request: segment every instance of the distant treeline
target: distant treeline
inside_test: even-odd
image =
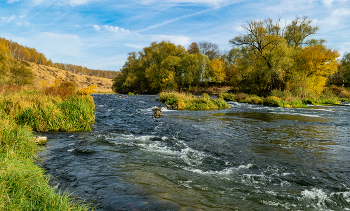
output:
[[[13,58],[22,61],[27,61],[32,62],[36,64],[45,65],[50,67],[54,67],[59,69],[71,72],[77,74],[102,77],[113,79],[116,75],[116,71],[111,71],[91,69],[77,65],[62,63],[54,63],[51,59],[47,59],[43,53],[38,52],[35,48],[31,48],[21,45],[16,42],[2,38],[0,38],[0,42],[8,49],[10,53]]]
[[[338,51],[327,47],[324,40],[309,39],[312,35],[316,34],[319,28],[311,25],[311,20],[306,17],[296,17],[291,23],[283,25],[280,20],[275,21],[270,18],[260,21],[247,21],[243,26],[245,33],[235,37],[228,42],[233,46],[231,50],[221,54],[218,45],[206,42],[192,43],[187,50],[182,45],[175,45],[169,42],[155,42],[139,52],[131,52],[123,67],[114,80],[113,90],[119,93],[133,92],[138,93],[158,93],[165,90],[190,91],[199,86],[214,84],[231,85],[236,91],[261,95],[267,95],[274,90],[289,91],[298,96],[306,96],[310,95],[319,96],[323,91],[325,86],[332,84],[347,85],[350,81],[350,53],[346,53],[340,61]]]

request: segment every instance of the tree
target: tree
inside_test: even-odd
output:
[[[182,58],[181,65],[182,69],[184,70],[183,73],[182,77],[183,85],[187,87],[192,86],[197,86],[198,84],[206,79],[206,75],[205,74],[209,65],[208,65],[210,62],[207,56],[204,55],[199,52],[195,53],[197,54],[190,54],[186,55]]]
[[[31,70],[24,65],[22,64],[16,64],[11,68],[10,81],[9,83],[11,84],[22,85],[28,85],[33,83],[34,76]]]
[[[288,72],[292,64],[291,57],[291,51],[282,35],[282,30],[279,24],[279,20],[274,23],[272,19],[268,18],[263,21],[248,21],[245,25],[241,26],[246,30],[246,35],[240,35],[229,41],[240,53],[234,55],[238,55],[241,57],[234,60],[238,63],[235,68],[237,72],[235,81],[241,85],[245,92],[254,92],[258,94],[267,93],[275,89],[285,89],[285,73]]]
[[[342,76],[343,76],[342,79],[343,77],[343,82],[348,83],[350,83],[350,53],[346,53],[343,57],[340,62],[339,71]]]
[[[216,83],[220,83],[225,82],[226,75],[225,72],[224,62],[218,58],[215,58],[211,63],[209,67],[208,76],[212,81]]]
[[[199,45],[199,51],[204,55],[209,56],[207,57],[211,60],[214,60],[214,58],[218,58],[220,57],[220,53],[219,46],[217,44],[208,42],[200,42]]]
[[[148,47],[137,53],[135,52],[130,53],[128,58],[120,72],[114,80],[113,90],[119,93],[135,92],[140,93],[158,93],[164,90],[181,90],[190,86],[195,85],[204,80],[206,71],[208,67],[209,61],[208,57],[198,52],[191,55],[183,46],[173,44],[173,43],[163,41],[158,43],[154,42]]]
[[[199,52],[199,48],[196,42],[192,42],[194,43],[190,43],[192,44],[189,46],[187,51],[191,54],[195,54]]]
[[[6,45],[6,43],[4,40],[0,40],[0,84],[4,83],[6,79],[6,77],[9,71],[11,66],[12,66],[13,60],[12,56],[10,53],[10,51]]]
[[[284,37],[287,42],[288,46],[300,47],[304,44],[306,44],[304,41],[306,38],[314,34],[320,29],[316,26],[311,26],[312,20],[308,19],[307,15],[302,17],[304,18],[300,18],[296,15],[296,19],[291,22],[292,23],[288,25],[285,30]]]
[[[327,82],[329,76],[337,71],[338,65],[338,61],[336,60],[339,56],[339,53],[335,50],[328,49],[322,45],[316,45],[312,46],[309,46],[303,49],[295,58],[296,71],[291,75],[291,79],[288,84],[288,88],[292,90],[296,91],[305,95],[311,94],[320,95],[322,92]]]

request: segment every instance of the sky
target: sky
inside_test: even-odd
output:
[[[129,52],[140,51],[154,42],[169,41],[186,48],[193,42],[200,42],[205,41],[218,44],[221,51],[229,51],[232,47],[228,40],[245,33],[242,26],[246,21],[281,17],[283,23],[288,23],[297,16],[301,17],[305,15],[313,21],[312,25],[319,26],[319,32],[311,38],[320,39],[325,39],[328,47],[339,51],[341,55],[350,51],[350,0],[264,0],[260,1],[248,0],[128,0],[0,0],[0,37],[12,40],[22,45],[35,48],[53,62],[68,63],[101,70],[120,70],[126,61]]]

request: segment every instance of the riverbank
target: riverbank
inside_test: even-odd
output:
[[[229,108],[231,107],[222,99],[221,98],[217,99],[211,99],[209,95],[207,94],[203,94],[203,96],[199,97],[195,97],[194,95],[190,94],[181,93],[175,92],[163,92],[159,94],[160,99],[160,103],[161,102],[167,105],[168,109],[179,110],[213,110]]]
[[[89,95],[72,95],[63,97],[59,95],[55,96],[47,93],[43,90],[23,89],[12,92],[5,88],[0,95],[0,193],[0,210],[89,210],[90,207],[69,197],[68,193],[57,193],[53,188],[48,185],[48,179],[43,169],[35,165],[40,153],[41,148],[35,141],[35,135],[33,131],[39,132],[56,131],[82,131],[91,130],[91,124],[94,123],[94,103],[92,99]]]
[[[310,95],[306,96],[302,96],[286,91],[275,91],[271,92],[269,96],[263,97],[255,95],[242,93],[221,93],[217,96],[227,101],[231,101],[244,103],[255,104],[261,104],[269,106],[279,107],[296,108],[308,107],[308,105],[341,105],[341,102],[350,102],[350,91],[344,88],[340,87],[333,86],[325,89],[321,96],[314,96]]]

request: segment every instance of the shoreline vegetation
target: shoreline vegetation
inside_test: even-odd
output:
[[[173,110],[212,110],[230,108],[230,107],[226,102],[226,101],[221,98],[215,99],[211,99],[209,95],[204,93],[201,97],[197,97],[191,94],[180,93],[176,92],[163,92],[159,94],[160,99],[159,99],[162,103],[166,104],[168,109]]]
[[[226,101],[230,101],[243,103],[254,104],[259,104],[269,106],[278,107],[295,108],[299,108],[308,107],[308,105],[323,105],[327,106],[338,105],[342,105],[341,102],[350,102],[350,91],[342,87],[337,87],[333,85],[333,86],[326,88],[321,96],[314,96],[310,95],[306,96],[300,96],[291,92],[287,91],[281,91],[275,90],[270,93],[270,95],[265,97],[252,94],[247,94],[238,92],[237,94],[231,93],[221,93],[217,96],[223,99]]]
[[[58,79],[56,83],[48,87],[40,89],[36,89],[32,87],[10,86],[0,86],[0,178],[0,210],[68,210],[91,210],[90,205],[74,199],[70,197],[68,193],[57,192],[51,187],[48,184],[49,179],[42,168],[35,164],[38,161],[40,152],[43,149],[35,142],[36,138],[34,132],[63,131],[82,131],[91,130],[91,124],[94,123],[94,103],[92,98],[89,94],[93,93],[94,86],[83,89],[76,92],[72,82],[63,82]]]
[[[253,94],[239,93],[235,93],[222,92],[217,95],[217,99],[213,99],[206,93],[202,94],[202,96],[196,97],[192,94],[188,93],[182,93],[174,91],[162,92],[159,95],[159,100],[166,105],[168,109],[173,110],[212,110],[230,108],[226,101],[238,102],[242,103],[255,104],[275,107],[298,108],[304,108],[309,106],[307,105],[323,105],[327,106],[336,105],[342,105],[341,102],[350,102],[350,90],[348,90],[343,87],[337,87],[333,85],[331,87],[325,88],[323,94],[320,96],[298,96],[298,95],[288,91],[281,91],[275,90],[271,92],[269,96],[260,96]]]

